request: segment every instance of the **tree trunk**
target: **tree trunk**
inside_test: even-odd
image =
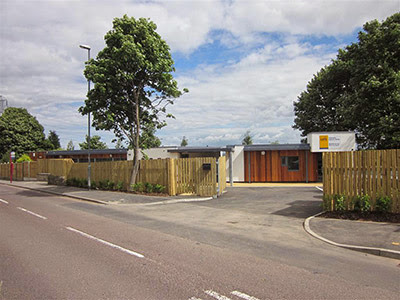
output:
[[[136,183],[136,179],[139,171],[139,160],[140,150],[139,146],[140,134],[140,115],[139,108],[140,110],[139,99],[139,95],[135,95],[136,100],[135,103],[136,109],[135,110],[136,115],[135,119],[136,123],[136,127],[134,149],[134,164],[131,175],[130,185],[130,189],[132,189],[132,185]]]

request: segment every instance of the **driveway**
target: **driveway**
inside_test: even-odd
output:
[[[226,193],[216,200],[209,202],[202,202],[201,205],[224,209],[231,209],[253,214],[270,215],[277,215],[292,218],[299,218],[304,219],[321,211],[322,196],[322,192],[314,187],[242,187],[238,188],[234,187],[228,187]]]

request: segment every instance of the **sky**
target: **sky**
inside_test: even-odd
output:
[[[158,25],[157,31],[170,47],[176,70],[173,75],[181,89],[188,88],[189,92],[176,100],[169,110],[176,118],[167,120],[168,125],[155,133],[165,146],[180,144],[184,135],[190,146],[219,146],[240,144],[246,131],[250,131],[254,143],[300,143],[300,131],[292,129],[294,118],[293,103],[316,73],[336,57],[338,49],[357,41],[357,34],[365,23],[374,19],[381,21],[400,10],[400,0],[307,1],[215,0],[140,1],[72,0],[0,0],[0,95],[7,98],[9,106],[26,108],[44,126],[46,135],[52,130],[57,131],[64,149],[72,139],[76,150],[87,134],[87,117],[80,114],[77,109],[83,105],[87,91],[87,82],[83,75],[84,63],[87,59],[87,51],[79,48],[80,44],[90,45],[92,59],[104,48],[104,36],[112,27],[113,19],[124,15],[149,18]],[[97,134],[111,148],[115,148],[113,132],[92,130],[92,135]]]

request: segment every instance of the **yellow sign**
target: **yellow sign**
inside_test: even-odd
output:
[[[320,135],[319,138],[319,148],[322,149],[328,149],[329,147],[329,142],[328,135]]]

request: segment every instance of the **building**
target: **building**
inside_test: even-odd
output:
[[[88,150],[63,150],[59,151],[37,152],[28,153],[32,160],[43,159],[48,159],[71,158],[75,162],[88,162]],[[109,161],[127,160],[127,154],[128,150],[124,149],[90,149],[91,162]]]

